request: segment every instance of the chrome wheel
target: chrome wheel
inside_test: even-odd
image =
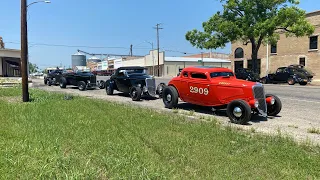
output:
[[[166,99],[168,102],[171,102],[172,98],[171,94],[167,94]]]
[[[242,116],[242,111],[240,107],[235,107],[233,111],[233,115],[238,118]]]

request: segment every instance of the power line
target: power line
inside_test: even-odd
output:
[[[28,43],[30,44],[38,46],[44,46],[61,47],[68,47],[75,48],[79,47],[86,48],[107,49],[128,49],[128,50],[131,48],[123,47],[116,47],[100,46],[92,46],[76,45],[70,45],[58,44],[54,44],[38,43]],[[12,44],[20,44],[20,42],[7,42],[5,43]],[[135,48],[138,49],[150,49],[148,48]]]

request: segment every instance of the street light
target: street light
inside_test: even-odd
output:
[[[28,5],[27,4],[27,8],[33,4],[40,3],[51,3],[51,1],[36,1],[34,2],[33,2]]]
[[[38,3],[42,2],[45,3],[51,3],[51,1],[36,1],[31,3],[27,5],[27,0],[21,0],[21,66],[22,86],[22,90],[23,102],[29,102],[28,82],[28,46],[27,27],[27,8],[32,5]]]
[[[144,42],[149,43],[152,47],[152,56],[153,70],[153,77],[154,75],[154,54],[153,43],[146,41]]]

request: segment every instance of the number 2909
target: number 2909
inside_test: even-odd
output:
[[[209,92],[208,88],[201,88],[190,86],[190,92],[193,93],[207,95],[209,94]]]

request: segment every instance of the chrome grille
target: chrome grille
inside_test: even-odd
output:
[[[96,76],[91,76],[90,78],[90,82],[93,83],[97,82],[96,81]]]
[[[258,109],[258,110],[261,114],[266,116],[267,112],[267,107],[265,97],[264,87],[261,84],[253,86],[253,91],[254,97],[257,101],[258,99],[259,105],[257,109]]]
[[[155,79],[153,78],[146,78],[145,82],[146,80],[146,85],[148,92],[151,96],[155,96],[156,94],[156,88]]]

